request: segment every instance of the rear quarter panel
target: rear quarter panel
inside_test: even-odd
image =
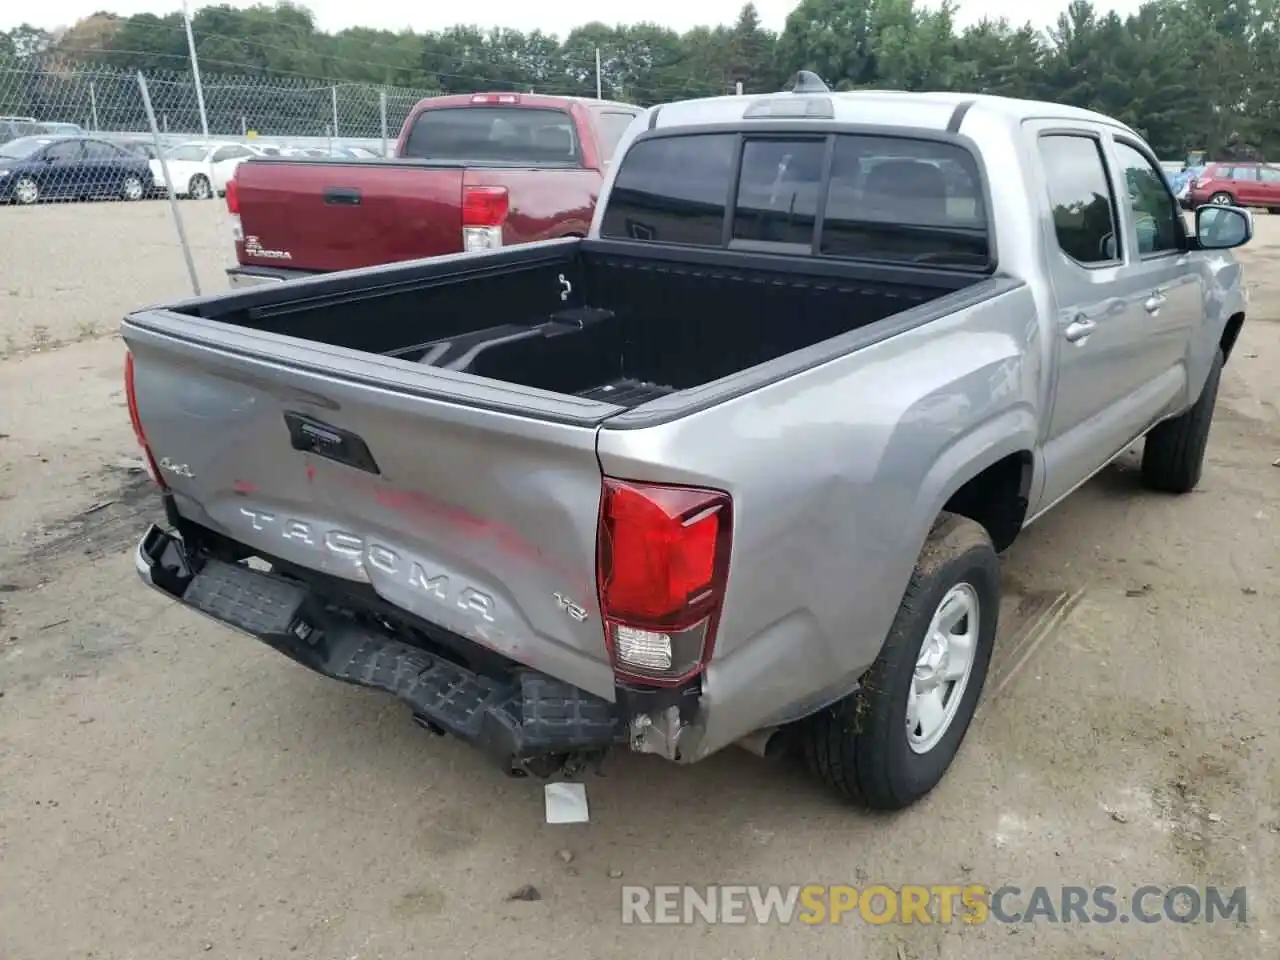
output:
[[[704,685],[703,712],[688,745],[695,760],[754,730],[801,716],[847,693],[879,654],[933,518],[961,484],[1007,454],[1035,449],[1044,374],[1035,300],[1029,287],[1013,285],[992,299],[925,321],[925,314],[945,309],[945,300],[920,308],[921,323],[901,333],[858,348],[873,328],[847,335],[848,354],[664,425],[626,430],[603,426],[598,446],[603,471],[617,477],[708,486],[727,490],[734,498],[734,537],[725,608]],[[909,324],[910,313],[894,319]]]

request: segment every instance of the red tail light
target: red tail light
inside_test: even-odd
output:
[[[143,451],[145,460],[152,478],[157,485],[163,490],[168,490],[167,486],[162,479],[157,465],[152,454],[145,436],[138,410],[135,387],[134,359],[131,352],[126,352],[125,369],[125,390],[130,420],[137,440]]]
[[[227,182],[225,189],[225,199],[227,208],[229,213],[238,215],[240,212],[240,207],[238,195],[238,185],[234,173]]]
[[[732,521],[731,498],[726,492],[701,488],[668,486],[604,478],[598,531],[597,562],[598,591],[609,653],[618,677],[658,686],[678,684],[703,671],[712,654],[727,580]]]
[[[506,220],[508,213],[509,197],[507,188],[499,186],[464,186],[462,206],[462,221],[464,227],[492,227],[499,226]]]
[[[509,196],[506,187],[481,185],[464,185],[462,199],[463,247],[466,252],[478,252],[501,248],[503,244],[503,227],[509,212]]]
[[[516,104],[520,102],[520,95],[512,93],[489,93],[485,94],[476,94],[471,97],[471,104]]]

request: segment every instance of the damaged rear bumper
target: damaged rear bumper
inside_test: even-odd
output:
[[[302,582],[221,560],[192,558],[181,539],[153,524],[140,541],[135,554],[136,569],[143,582],[180,603],[258,639],[315,672],[339,681],[387,691],[409,705],[417,721],[439,732],[446,732],[481,748],[512,769],[523,770],[530,761],[591,755],[627,739],[627,729],[617,705],[540,673],[515,668],[510,675],[487,676],[402,641],[391,632],[342,615]]]

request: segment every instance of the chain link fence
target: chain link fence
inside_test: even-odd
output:
[[[367,148],[393,142],[413,105],[438,91],[338,82],[331,83],[291,76],[217,74],[201,71],[209,137],[242,141],[255,140],[295,150],[341,148],[352,142]],[[31,57],[22,59],[0,59],[0,125],[0,141],[25,133],[83,132],[110,138],[135,138],[150,134],[135,73],[98,65],[79,64],[60,58]],[[146,74],[160,132],[166,145],[204,137],[200,100],[192,72],[157,71]]]
[[[205,293],[225,289],[225,269],[235,258],[224,203],[189,203],[188,199],[217,199],[240,162],[254,154],[374,159],[388,156],[413,105],[436,91],[320,81],[301,77],[201,72],[207,138],[193,73],[154,70],[145,75],[157,127],[151,130],[138,74],[108,66],[75,62],[59,57],[0,58],[0,357],[111,332],[122,314],[145,305],[190,296],[196,279]],[[194,263],[187,265],[169,207],[167,168]]]

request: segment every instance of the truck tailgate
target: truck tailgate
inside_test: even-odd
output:
[[[407,377],[401,367],[375,385],[379,366],[393,362],[275,335],[243,333],[223,324],[157,311],[131,317],[122,330],[131,355],[137,410],[152,454],[181,514],[264,555],[372,587],[382,598],[423,619],[606,699],[614,698],[614,681],[604,644],[595,581],[595,543],[601,484],[594,423],[554,422],[440,399],[425,390],[395,387]],[[443,374],[423,371],[424,384]]]
[[[285,161],[257,158],[240,165],[236,177],[244,242],[237,243],[241,264],[315,271],[334,271],[460,252],[462,248],[462,168],[446,165],[403,164],[391,162]]]

